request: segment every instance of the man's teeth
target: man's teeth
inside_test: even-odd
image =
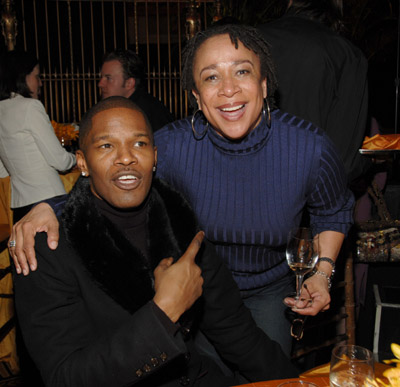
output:
[[[230,112],[238,110],[244,107],[244,105],[240,105],[238,106],[226,108],[222,108],[221,110],[225,112]]]
[[[132,179],[136,180],[137,178],[135,176],[131,175],[125,175],[120,177],[119,176],[118,180],[132,180]]]

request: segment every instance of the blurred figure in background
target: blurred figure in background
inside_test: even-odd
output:
[[[42,103],[38,100],[42,84],[39,73],[39,65],[36,57],[28,53],[20,51],[13,51],[4,55],[1,60],[0,83],[0,177],[11,177],[11,207],[14,212],[14,222],[23,217],[35,203],[55,196],[62,195],[66,193],[57,171],[66,171],[75,165],[75,155],[66,151],[61,145],[55,134],[51,123]]]
[[[288,0],[288,7],[286,13],[282,18],[258,27],[271,46],[271,53],[276,66],[278,82],[277,101],[278,107],[297,116],[310,121],[324,130],[335,144],[343,161],[350,182],[364,174],[369,166],[368,161],[359,154],[358,150],[361,146],[365,135],[368,104],[367,73],[367,60],[361,51],[339,33],[343,30],[342,19],[342,0]]]
[[[98,84],[101,92],[102,99],[112,96],[122,96],[130,99],[142,109],[148,118],[154,133],[156,131],[168,123],[175,120],[174,116],[169,111],[158,99],[147,93],[141,85],[141,80],[144,74],[144,69],[143,62],[137,54],[130,50],[116,50],[105,55],[101,71],[101,78]]]

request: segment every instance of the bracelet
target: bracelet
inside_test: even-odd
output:
[[[318,259],[318,262],[322,262],[324,261],[328,263],[332,266],[332,270],[330,278],[332,280],[334,276],[335,272],[335,267],[336,269],[335,262],[330,258],[326,257],[322,257]]]
[[[331,282],[331,278],[324,272],[319,270],[315,270],[310,274],[315,275],[320,275],[326,278],[328,282],[328,288],[330,291],[332,283]]]

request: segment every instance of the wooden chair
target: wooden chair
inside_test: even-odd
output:
[[[14,308],[13,293],[13,286],[9,252],[8,254],[7,242],[12,229],[13,219],[13,214],[10,207],[11,199],[10,177],[6,178],[0,178],[0,236],[1,240],[0,249],[0,381],[5,379],[10,382],[17,378],[20,370],[16,346],[16,334]],[[69,192],[79,176],[78,170],[67,174],[60,175],[62,181],[67,192]]]
[[[337,276],[333,283],[331,293],[331,305],[328,311],[320,313],[316,316],[312,317],[308,317],[304,325],[304,334],[302,339],[294,343],[294,347],[292,353],[292,359],[303,371],[325,363],[329,362],[331,351],[336,344],[340,343],[355,344],[355,313],[354,290],[353,260],[352,253],[348,251],[344,261],[340,256],[338,260]]]
[[[1,240],[0,245],[0,380],[5,379],[14,378],[19,372],[19,366],[15,343],[15,326],[12,277],[11,272],[10,258],[7,247],[7,243],[12,227],[12,211],[10,208],[10,197],[11,197],[9,177],[0,179],[0,236]]]

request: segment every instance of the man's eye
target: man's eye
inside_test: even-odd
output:
[[[143,147],[147,145],[147,143],[143,141],[137,141],[135,144],[136,147]]]
[[[107,149],[111,147],[111,144],[103,144],[99,146],[101,147],[99,148],[106,149]]]

